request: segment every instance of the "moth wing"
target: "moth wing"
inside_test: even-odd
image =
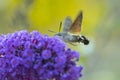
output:
[[[81,32],[81,28],[83,16],[82,11],[81,11],[75,20],[72,24],[69,29],[69,32],[75,34],[79,34]]]
[[[71,25],[72,25],[72,21],[70,17],[68,17],[70,16],[66,17],[64,23],[63,32],[67,33],[68,32]]]

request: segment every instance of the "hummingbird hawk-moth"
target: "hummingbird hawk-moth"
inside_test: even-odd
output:
[[[86,44],[84,45],[88,45],[89,44],[89,40],[84,36],[80,36],[79,33],[80,35],[81,29],[82,24],[83,14],[81,10],[80,12],[73,23],[72,22],[71,18],[70,17],[66,17],[64,23],[63,31],[56,34],[54,34],[64,41],[70,43],[77,43],[75,42],[81,43],[79,42]]]

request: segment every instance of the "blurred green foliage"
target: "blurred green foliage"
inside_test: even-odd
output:
[[[58,32],[61,20],[63,23],[66,16],[71,16],[72,20],[74,20],[81,9],[83,11],[84,15],[81,34],[87,36],[90,40],[90,45],[86,46],[85,46],[81,44],[77,46],[73,46],[69,44],[67,45],[70,47],[75,50],[79,51],[81,54],[81,62],[77,64],[81,64],[85,67],[84,70],[84,74],[82,79],[80,80],[119,80],[120,72],[120,66],[119,62],[120,50],[119,51],[120,45],[119,43],[120,39],[120,11],[120,4],[119,6],[120,1],[118,0],[59,0],[61,1],[53,0],[0,0],[0,34],[11,32],[18,30],[26,29],[30,31],[34,30],[38,30],[39,31],[43,34],[47,34],[51,36],[55,34],[53,33],[48,32],[48,30],[52,30],[56,32]]]

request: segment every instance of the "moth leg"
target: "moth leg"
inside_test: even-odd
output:
[[[69,42],[68,43],[74,46],[78,46],[76,44]]]

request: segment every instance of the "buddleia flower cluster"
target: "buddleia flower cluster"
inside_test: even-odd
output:
[[[0,36],[0,80],[77,80],[82,76],[81,72],[83,68],[82,66],[77,66],[76,62],[79,60],[80,56],[78,52],[74,51],[69,48],[67,48],[66,44],[55,36],[53,37],[48,37],[50,36],[40,34],[38,31],[34,31],[29,33],[27,30],[23,30],[21,31],[17,31],[13,33],[10,33],[6,35],[2,34]]]

